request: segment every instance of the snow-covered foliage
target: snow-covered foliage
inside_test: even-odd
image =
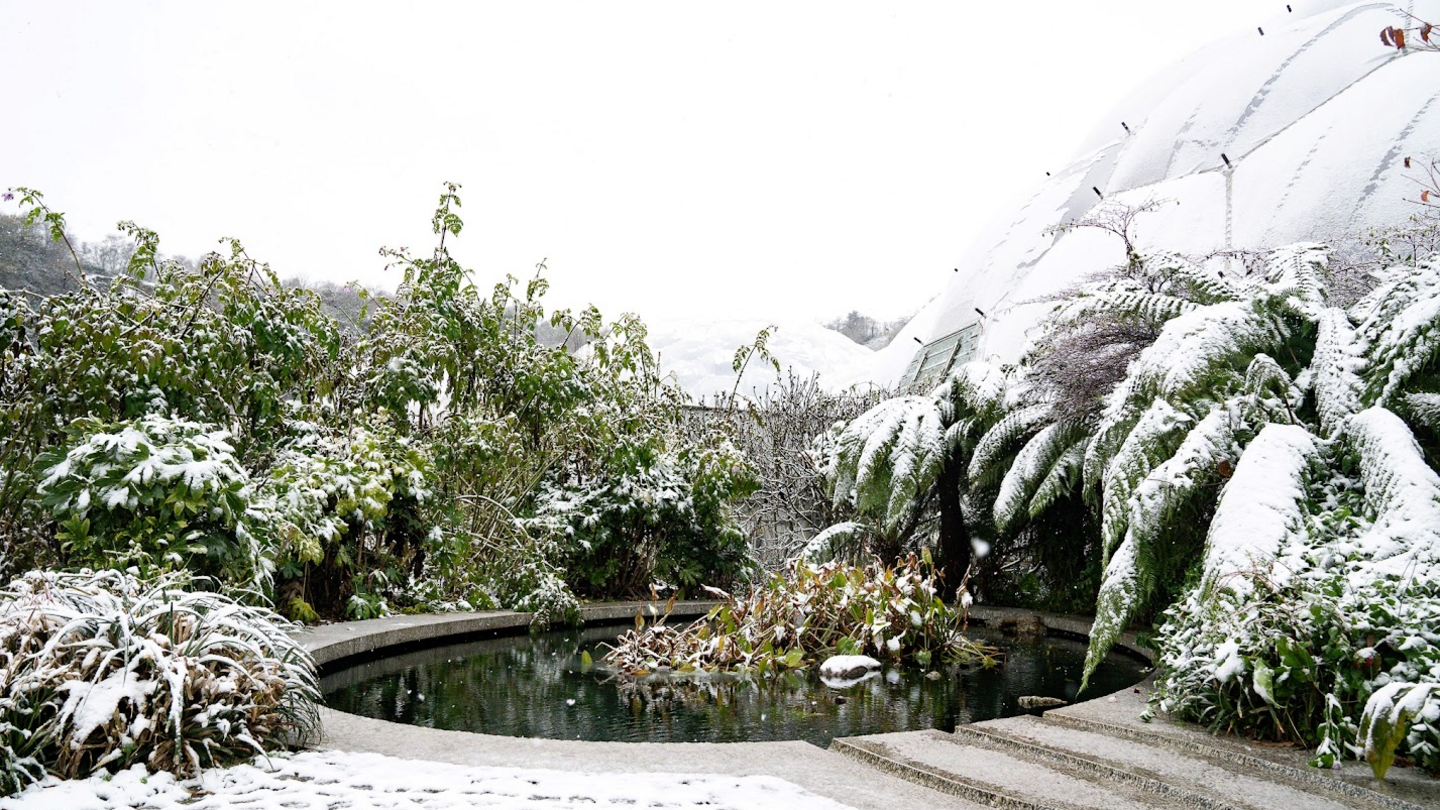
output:
[[[595,310],[546,312],[544,274],[479,290],[445,245],[462,230],[457,186],[446,185],[431,223],[438,244],[426,255],[383,250],[403,278],[394,296],[360,295],[367,305],[358,322],[340,326],[322,309],[317,295],[286,285],[236,243],[194,266],[161,260],[155,233],[126,224],[137,245],[127,274],[103,288],[90,283],[33,304],[24,295],[0,294],[0,568],[137,568],[143,575],[182,569],[253,590],[294,618],[370,618],[394,608],[488,606],[530,609],[545,617],[574,616],[576,585],[596,596],[638,596],[660,577],[690,589],[707,580],[727,584],[751,562],[730,509],[753,485],[725,424],[697,433],[682,426],[686,395],[662,376],[644,324],[630,314],[608,322]],[[634,541],[635,576],[607,580],[580,554],[550,507],[584,493],[615,497],[591,510],[591,522],[631,522],[612,536],[617,548]],[[34,192],[22,190],[25,215],[63,229],[63,219]],[[650,554],[637,535],[664,538],[665,554]],[[676,474],[686,492],[673,499],[666,495]]]
[[[138,764],[184,776],[301,741],[314,726],[317,692],[312,659],[288,635],[287,622],[266,609],[247,606],[221,595],[187,590],[183,579],[168,577],[149,584],[121,572],[72,574],[32,573],[0,590],[0,761],[0,787],[9,793],[49,772],[69,779]]]
[[[1061,295],[1026,360],[1006,374],[988,409],[975,409],[973,397],[897,400],[856,421],[836,445],[838,455],[884,490],[904,428],[932,406],[945,426],[945,464],[962,464],[961,487],[967,494],[963,535],[993,529],[1000,565],[1040,572],[1044,555],[1090,555],[1099,570],[1088,671],[1133,620],[1170,602],[1155,638],[1160,651],[1159,707],[1184,717],[1257,736],[1301,741],[1316,747],[1318,763],[1385,752],[1377,741],[1388,740],[1427,769],[1440,770],[1440,726],[1426,718],[1429,696],[1376,705],[1396,721],[1413,716],[1405,730],[1356,736],[1362,709],[1372,693],[1394,681],[1422,690],[1440,682],[1440,650],[1434,622],[1440,611],[1440,431],[1440,379],[1434,360],[1440,349],[1440,264],[1422,255],[1378,272],[1374,292],[1357,300],[1349,289],[1334,294],[1327,248],[1302,243],[1233,267],[1227,257],[1208,262],[1130,254],[1129,264]],[[1101,358],[1108,391],[1086,387],[1066,367],[1096,368],[1076,351]],[[1068,530],[1044,524],[1053,509],[1072,509],[1081,497],[1098,515],[1077,514]],[[837,464],[837,483],[849,484],[849,467]],[[962,373],[946,384],[966,390]]]
[[[730,501],[753,490],[757,483],[746,457],[728,441],[720,441],[710,446],[662,456],[648,467],[617,478],[577,479],[545,486],[539,494],[534,517],[521,521],[529,531],[558,538],[562,562],[576,591],[588,595],[621,592],[642,592],[653,583],[663,582],[693,595],[700,586],[730,587],[748,576],[750,567],[746,538],[732,517]]]
[[[238,582],[242,586],[263,589],[269,585],[269,561],[265,555],[251,509],[254,494],[249,475],[236,459],[228,432],[194,422],[157,415],[107,425],[92,417],[75,421],[68,430],[69,441],[41,455],[37,463],[42,472],[36,490],[59,527],[57,536],[74,564],[121,568],[136,567],[149,574],[181,569]]]
[[[1004,372],[984,362],[970,362],[956,369],[927,396],[905,396],[883,401],[838,429],[827,445],[828,458],[822,466],[834,504],[853,508],[857,520],[850,523],[867,525],[869,532],[857,531],[854,524],[843,531],[823,533],[826,542],[807,547],[807,559],[815,560],[822,549],[834,555],[859,549],[894,562],[907,550],[929,546],[943,525],[953,521],[957,531],[966,494],[965,470],[982,447],[984,469],[997,471],[985,485],[993,489],[1003,475],[1003,461],[1018,451],[1018,440],[1041,423],[1045,410],[1026,409],[1003,424],[1010,385]],[[969,542],[952,542],[938,547],[948,582],[952,587],[969,567]],[[841,546],[839,539],[870,541]]]

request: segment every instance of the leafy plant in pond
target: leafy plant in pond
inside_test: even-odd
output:
[[[219,594],[188,591],[185,580],[171,577],[149,584],[113,570],[90,574],[30,574],[0,591],[0,760],[7,764],[0,787],[13,792],[49,773],[70,779],[139,764],[189,777],[205,768],[247,760],[256,754],[301,742],[315,726],[318,695],[311,658],[288,636],[286,623],[267,609],[246,606]]]
[[[881,660],[932,666],[944,658],[991,665],[997,652],[963,635],[964,615],[941,600],[927,553],[923,560],[912,556],[894,568],[875,561],[863,567],[834,562],[816,566],[796,561],[785,575],[777,575],[742,599],[719,593],[726,600],[698,621],[677,630],[661,620],[647,624],[639,613],[635,630],[622,635],[604,659],[606,664],[632,676],[666,668],[677,671],[751,671],[763,673],[804,667],[829,654],[869,654]]]

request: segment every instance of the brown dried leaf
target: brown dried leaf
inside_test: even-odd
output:
[[[1405,47],[1405,35],[1403,29],[1395,28],[1393,31],[1393,36],[1397,50],[1403,50]]]
[[[1430,42],[1430,35],[1433,29],[1433,25],[1427,22],[1421,27],[1421,37],[1428,45]]]
[[[1404,168],[1409,169],[1411,168],[1411,158],[1408,156],[1404,158]]]
[[[1421,195],[1421,199],[1422,203],[1430,203],[1430,190],[1424,190]]]
[[[1229,460],[1223,459],[1217,463],[1217,471],[1222,478],[1230,478],[1233,473],[1233,468]]]
[[[1393,43],[1391,39],[1391,35],[1392,27],[1387,27],[1380,32],[1380,37],[1382,44],[1388,47],[1392,47]]]

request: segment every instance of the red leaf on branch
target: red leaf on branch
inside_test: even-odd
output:
[[[1430,203],[1430,190],[1424,190],[1421,195],[1421,199],[1422,203]]]
[[[1427,44],[1430,43],[1430,35],[1433,29],[1432,23],[1425,23],[1421,29],[1421,37]]]
[[[1393,36],[1397,50],[1403,50],[1405,47],[1405,35],[1403,29],[1395,28],[1393,32]]]
[[[1391,27],[1387,27],[1381,31],[1380,38],[1383,44],[1388,47],[1392,47],[1393,45],[1390,36],[1392,29]]]

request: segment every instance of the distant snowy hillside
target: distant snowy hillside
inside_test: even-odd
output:
[[[753,342],[759,330],[773,323],[760,319],[733,319],[705,323],[689,322],[651,323],[649,344],[659,355],[663,372],[674,375],[681,386],[697,399],[713,400],[717,393],[729,394],[735,382],[732,364],[736,349]],[[875,353],[838,333],[817,324],[781,324],[771,335],[768,348],[784,369],[806,378],[817,372],[826,388],[838,388],[855,376],[854,369],[869,363]],[[747,396],[764,390],[777,379],[774,368],[756,358],[747,368],[738,392]]]
[[[1163,70],[1112,112],[1072,165],[1056,168],[1028,204],[998,219],[970,249],[946,290],[924,308],[891,345],[851,377],[895,384],[918,348],[980,319],[979,356],[1009,362],[1019,358],[1028,332],[1048,311],[1044,304],[1027,303],[1124,260],[1120,240],[1090,228],[1056,234],[1051,228],[1084,219],[1103,199],[1138,206],[1149,201],[1164,203],[1136,220],[1135,234],[1140,251],[1165,250],[1201,256],[1228,249],[1267,249],[1291,243],[1356,237],[1377,226],[1404,224],[1416,211],[1417,171],[1404,168],[1407,156],[1426,162],[1440,156],[1440,85],[1433,80],[1440,67],[1440,52],[1413,49],[1402,52],[1381,45],[1379,31],[1389,26],[1414,26],[1414,16],[1440,22],[1440,1],[1347,3],[1323,0],[1292,3],[1294,10],[1273,19],[1215,43]]]

